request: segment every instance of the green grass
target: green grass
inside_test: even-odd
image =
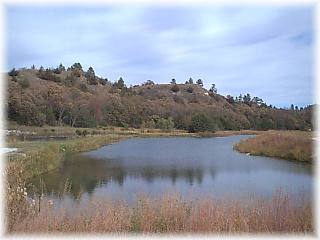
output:
[[[295,131],[269,131],[257,136],[253,138],[242,140],[234,146],[234,150],[235,149],[243,153],[249,153],[252,155],[260,155],[264,156],[273,157],[300,162],[312,163],[313,159],[313,146],[312,134],[311,132]]]
[[[19,163],[23,166],[28,177],[32,177],[54,169],[60,166],[68,154],[93,150],[98,148],[106,144],[112,143],[129,137],[131,137],[127,135],[109,134],[110,135],[97,136],[83,137],[74,139],[59,141],[44,141],[22,142],[17,142],[9,144],[12,147],[16,147],[19,149],[19,153],[9,154],[8,157],[8,165],[12,162]]]

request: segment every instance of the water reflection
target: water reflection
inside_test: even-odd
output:
[[[103,147],[95,151],[70,157],[60,168],[32,180],[29,184],[40,188],[40,177],[45,183],[45,192],[57,195],[64,192],[66,181],[71,183],[70,193],[75,200],[84,193],[91,195],[98,191],[103,194],[116,195],[127,197],[136,191],[141,190],[147,193],[161,194],[166,187],[172,186],[183,192],[193,191],[197,194],[221,194],[225,192],[232,192],[239,195],[245,191],[267,194],[279,187],[289,187],[295,191],[306,190],[310,193],[312,186],[311,166],[275,159],[240,154],[232,149],[233,144],[246,136],[234,136],[221,138],[166,138],[132,139]]]
[[[141,179],[148,183],[152,183],[158,179],[164,179],[169,178],[174,186],[178,179],[185,181],[190,185],[197,184],[201,185],[203,178],[204,170],[200,168],[183,168],[179,169],[175,167],[172,168],[147,166],[141,168],[139,167],[126,167],[115,161],[106,159],[104,160],[80,155],[76,155],[63,164],[61,168],[33,179],[29,184],[29,186],[33,185],[39,189],[42,181],[44,181],[44,189],[47,193],[54,194],[62,193],[66,187],[66,183],[70,182],[71,186],[70,191],[74,198],[77,198],[81,193],[86,192],[90,195],[97,187],[107,186],[109,182],[117,183],[119,187],[123,186],[124,182],[128,179],[132,181],[134,179]],[[213,179],[215,173],[214,169],[209,169],[208,171]]]

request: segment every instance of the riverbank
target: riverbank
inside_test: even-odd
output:
[[[179,130],[165,131],[157,129],[129,129],[114,127],[98,129],[94,129],[62,127],[38,127],[16,126],[13,131],[13,135],[7,137],[7,146],[11,148],[15,148],[19,151],[7,155],[8,163],[21,164],[27,179],[58,168],[68,154],[90,151],[98,148],[104,145],[109,144],[133,137],[192,137],[218,137],[236,135],[261,134],[261,131],[252,131],[248,130],[236,131],[218,131],[214,133],[190,133]],[[23,141],[16,138],[17,131],[21,134],[32,133],[33,137],[45,139],[40,141]],[[64,140],[55,140],[62,136],[69,136]]]
[[[199,137],[199,135],[178,131],[166,132],[147,130],[119,130],[124,133],[97,135],[75,136],[69,140],[27,141],[12,141],[8,145],[18,147],[18,153],[7,154],[8,158],[6,185],[7,193],[8,228],[10,232],[52,232],[56,231],[67,232],[123,232],[130,233],[134,232],[153,233],[187,233],[188,231],[221,233],[232,232],[313,232],[312,213],[312,207],[310,201],[305,201],[298,207],[291,204],[292,199],[286,197],[276,198],[272,201],[265,199],[253,199],[251,204],[244,204],[231,200],[228,204],[209,200],[206,198],[198,202],[190,202],[179,199],[159,199],[138,201],[133,207],[126,204],[112,203],[104,199],[95,199],[83,210],[79,209],[79,215],[65,215],[66,209],[61,209],[62,212],[51,212],[52,208],[55,204],[52,199],[41,198],[42,189],[38,191],[39,196],[30,194],[26,192],[26,178],[38,175],[56,168],[71,154],[96,149],[103,145],[134,137],[159,137],[180,136]],[[216,136],[227,136],[239,134],[254,134],[250,131],[240,132],[226,132],[215,132]],[[257,204],[265,202],[264,208]],[[64,188],[68,190],[68,181]],[[40,200],[41,211],[38,210]],[[146,221],[145,216],[147,216],[150,222]],[[259,132],[262,136],[266,132]],[[285,206],[289,207],[280,211]],[[33,199],[27,199],[29,195]]]
[[[11,124],[10,134],[6,136],[6,147],[19,149],[14,153],[7,155],[7,162],[9,165],[13,163],[21,165],[26,178],[30,178],[58,168],[65,159],[67,155],[96,149],[104,145],[113,143],[122,140],[137,136],[146,137],[169,136],[190,136],[186,131],[174,130],[167,132],[156,129],[149,129],[143,130],[139,129],[114,127],[93,129],[87,128],[55,127],[48,126],[44,127],[31,127]],[[20,139],[43,139],[41,140],[34,141],[28,140],[24,141]],[[66,139],[60,140],[63,135]]]
[[[245,202],[229,200],[202,199],[198,201],[190,201],[181,199],[178,195],[166,195],[161,198],[151,199],[144,197],[138,199],[134,206],[130,206],[123,202],[114,202],[101,198],[91,199],[86,208],[75,209],[72,215],[67,208],[60,206],[59,210],[54,210],[55,201],[46,198],[42,199],[39,213],[39,204],[37,200],[28,206],[25,219],[12,224],[9,233],[41,233],[45,234],[56,233],[132,233],[165,233],[169,234],[180,233],[225,233],[229,234],[240,233],[293,233],[310,234],[314,233],[313,212],[311,201],[298,199],[277,191],[272,199],[254,198]]]
[[[294,131],[268,131],[251,138],[242,140],[233,147],[241,153],[248,153],[252,155],[257,155],[261,156],[274,157],[289,160],[300,162],[312,163],[314,158],[313,147],[313,139],[312,132]]]
[[[22,165],[22,167],[27,178],[33,177],[55,169],[63,162],[67,155],[75,153],[88,151],[96,149],[104,145],[116,142],[133,136],[127,135],[109,134],[109,135],[85,137],[59,141],[20,141],[9,144],[14,146],[18,149],[17,153],[8,154],[7,160],[9,165],[13,163]]]

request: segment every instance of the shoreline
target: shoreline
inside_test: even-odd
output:
[[[68,155],[95,150],[108,144],[112,144],[127,139],[139,137],[143,138],[154,137],[194,137],[198,138],[213,137],[225,137],[239,135],[255,135],[256,137],[260,135],[263,136],[275,130],[265,131],[248,130],[230,131],[219,131],[212,133],[205,132],[201,133],[189,133],[185,131],[176,130],[170,131],[163,131],[151,129],[134,129],[112,128],[111,131],[109,129],[102,134],[98,131],[99,135],[77,136],[75,133],[78,129],[73,129],[67,128],[69,135],[72,129],[74,132],[72,138],[60,140],[50,139],[37,141],[22,141],[18,140],[6,142],[6,147],[17,148],[17,151],[6,154],[7,162],[17,162],[21,164],[26,171],[27,178],[34,177],[58,168]],[[244,141],[240,141],[234,145],[234,149],[243,153],[248,153],[248,151],[240,151],[238,145]],[[260,156],[264,156],[266,155],[251,153],[249,154]],[[48,132],[43,128],[36,127],[44,132]],[[82,131],[90,132],[90,129],[82,129]],[[92,133],[99,130],[91,129]],[[34,126],[29,128],[34,131]],[[26,129],[28,128],[22,125],[22,128]],[[267,156],[271,158],[276,156]]]
[[[88,232],[93,231],[110,232],[119,231],[119,227],[123,233],[141,232],[148,233],[162,232],[166,233],[175,232],[186,233],[191,228],[196,232],[206,231],[213,233],[229,232],[222,226],[228,226],[238,232],[284,232],[289,231],[310,233],[314,231],[312,219],[312,206],[311,201],[307,200],[296,206],[291,205],[293,198],[289,198],[285,195],[277,196],[270,201],[263,198],[252,199],[253,206],[233,201],[229,203],[206,199],[202,202],[186,201],[182,199],[169,199],[155,198],[157,204],[153,204],[147,198],[132,207],[125,205],[113,205],[103,199],[96,199],[92,200],[93,207],[100,203],[101,209],[110,209],[111,213],[116,212],[122,215],[120,220],[117,214],[114,219],[112,214],[107,213],[97,218],[97,212],[91,210],[90,214],[85,215],[80,211],[78,216],[66,215],[68,216],[58,213],[54,218],[51,211],[56,203],[46,194],[42,197],[35,195],[31,205],[29,201],[24,201],[27,192],[17,192],[13,189],[26,189],[26,180],[30,177],[35,177],[46,172],[57,169],[64,160],[68,158],[68,154],[74,154],[93,150],[106,145],[133,138],[164,137],[209,137],[226,137],[238,135],[253,135],[251,131],[221,131],[210,134],[198,134],[182,132],[133,133],[113,134],[79,137],[67,140],[32,141],[10,143],[21,147],[25,156],[21,154],[8,154],[7,177],[8,190],[7,194],[12,197],[7,208],[14,211],[18,210],[17,214],[9,213],[9,224],[8,233],[19,233],[20,231],[32,233],[40,232],[44,229],[52,229],[46,233],[58,230],[64,232],[77,231]],[[180,217],[178,225],[173,224],[172,215],[178,213]],[[205,229],[195,222],[203,221],[203,216],[209,224]],[[281,217],[281,226],[274,226],[274,217]],[[256,131],[255,138],[269,133]],[[232,222],[221,221],[217,223],[216,218],[227,219],[232,219]],[[304,219],[298,224],[290,220],[295,218]],[[106,228],[105,222],[114,222],[116,224]],[[265,221],[263,225],[255,225],[256,221]],[[280,208],[284,210],[280,215],[276,213]],[[143,217],[146,213],[149,217],[147,222]],[[64,192],[68,190],[68,185],[66,181]],[[68,224],[59,226],[60,222]],[[205,213],[210,209],[210,214]],[[163,229],[163,224],[168,227]],[[166,209],[172,209],[168,213]],[[58,228],[50,228],[54,225]],[[260,205],[261,201],[266,204]],[[268,226],[267,230],[262,228]],[[159,218],[162,223],[159,225]],[[185,227],[181,228],[180,223]]]

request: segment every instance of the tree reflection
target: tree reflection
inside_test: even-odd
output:
[[[203,178],[203,169],[199,168],[183,168],[179,169],[174,166],[140,166],[123,166],[120,160],[119,161],[93,158],[81,155],[77,155],[65,162],[60,169],[45,174],[30,181],[29,186],[34,185],[34,189],[38,189],[38,193],[42,191],[56,195],[61,195],[65,194],[66,182],[71,183],[70,193],[76,200],[82,193],[87,192],[90,196],[96,188],[105,186],[111,183],[116,183],[122,187],[127,177],[134,178],[138,178],[149,183],[154,182],[157,178],[170,179],[172,184],[174,185],[178,179],[186,182],[192,186],[196,180],[196,184],[202,184]],[[43,180],[44,184],[40,184],[41,180]]]

